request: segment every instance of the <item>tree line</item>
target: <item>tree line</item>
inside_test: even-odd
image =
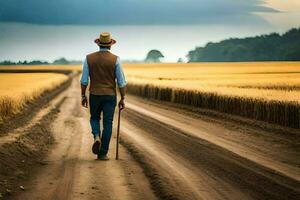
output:
[[[212,42],[207,43],[204,47],[197,47],[193,50],[189,51],[187,55],[189,62],[227,62],[250,61],[300,61],[300,28],[294,28],[281,35],[277,33],[272,33],[267,35],[263,35],[254,37],[248,37],[243,39],[233,38],[214,43]]]
[[[41,60],[25,61],[27,60],[23,61],[14,62],[12,61],[6,60],[2,62],[0,62],[0,65],[51,65],[49,64],[56,65],[61,65],[76,64],[80,64],[83,62],[79,61],[70,60],[72,61],[70,61],[64,58],[59,58],[59,59],[52,61],[54,62],[40,61]]]

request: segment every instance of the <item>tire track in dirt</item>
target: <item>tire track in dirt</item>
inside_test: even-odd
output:
[[[222,189],[218,191],[216,182],[210,177],[205,174],[197,174],[198,169],[188,163],[183,159],[178,158],[171,151],[166,151],[164,146],[151,142],[147,139],[136,134],[137,132],[142,135],[148,134],[146,132],[133,126],[126,124],[122,130],[122,134],[126,135],[123,143],[127,148],[131,149],[131,151],[137,158],[146,170],[150,170],[154,172],[145,172],[148,176],[148,178],[153,179],[152,183],[155,190],[160,190],[156,193],[162,199],[223,199]],[[245,196],[231,190],[232,197],[236,197],[231,199],[240,199]],[[140,153],[135,155],[134,150]],[[223,188],[228,188],[224,183]],[[211,185],[207,183],[211,181]],[[144,165],[151,165],[147,166]]]
[[[71,82],[71,78],[67,84],[62,84],[62,88],[57,88],[54,92],[49,94],[49,96],[45,96],[38,101],[45,101],[43,106],[39,111],[37,108],[33,109],[32,113],[28,115],[29,119],[23,118],[19,125],[19,117],[26,116],[26,113],[20,114],[17,118],[13,118],[11,122],[4,125],[9,125],[13,122],[19,128],[10,127],[4,130],[11,130],[0,137],[0,152],[1,156],[0,163],[0,196],[4,196],[4,198],[8,198],[19,191],[24,179],[26,179],[30,176],[34,175],[36,169],[37,169],[45,164],[41,159],[48,153],[49,148],[53,143],[53,137],[50,130],[50,123],[56,118],[59,113],[59,109],[66,99],[66,95],[63,89],[69,90],[68,86]],[[52,99],[51,102],[46,102],[46,99]],[[39,105],[43,102],[39,102],[35,105]],[[27,120],[28,124],[22,124]],[[28,107],[25,112],[27,112]]]
[[[148,108],[147,113],[142,111],[144,110],[142,102],[137,106],[129,104],[128,108],[124,114],[125,121],[122,130],[123,137],[125,144],[143,165],[151,165],[143,168],[146,170],[150,168],[155,171],[154,175],[148,172],[150,179],[156,178],[157,182],[152,183],[152,188],[157,189],[154,184],[159,184],[165,189],[160,189],[161,197],[171,196],[170,199],[174,199],[174,197],[181,197],[187,199],[292,199],[296,199],[300,197],[299,191],[300,187],[299,181],[291,178],[280,173],[230,151],[222,146],[216,145],[193,134],[187,133],[177,127],[180,123],[175,126],[162,119],[167,116],[155,117],[160,114],[155,113],[151,115],[146,114],[153,111],[153,106],[143,105]],[[173,112],[164,111],[170,115],[170,121]],[[176,189],[176,185],[179,186],[180,190]],[[161,176],[159,178],[152,176]]]
[[[136,105],[129,103],[128,107],[133,110],[147,116],[158,120],[162,122],[166,125],[170,125],[175,128],[187,134],[207,141],[213,143],[237,154],[241,156],[251,160],[262,165],[284,174],[289,177],[300,181],[300,170],[298,164],[300,164],[299,161],[293,165],[287,163],[287,161],[291,163],[294,162],[291,160],[298,160],[300,154],[294,151],[300,146],[297,147],[297,143],[300,143],[299,139],[295,139],[294,142],[293,148],[279,150],[278,153],[284,153],[287,151],[293,150],[294,155],[288,154],[290,153],[284,155],[292,158],[288,160],[280,161],[275,157],[269,157],[269,155],[261,153],[266,149],[270,152],[277,149],[276,146],[280,146],[281,144],[286,142],[284,136],[279,139],[275,144],[271,142],[267,143],[262,143],[259,135],[253,138],[256,142],[251,141],[251,143],[245,143],[246,137],[250,137],[250,135],[243,135],[243,133],[238,135],[233,131],[226,129],[223,127],[218,127],[211,123],[203,123],[203,121],[179,114],[179,115],[173,112],[169,112],[165,110],[158,108],[161,112],[165,112],[164,114],[156,112],[151,111],[144,108],[140,105]],[[262,145],[268,145],[265,149],[254,144],[259,142]],[[233,138],[234,136],[238,136],[241,141],[239,141]],[[271,146],[275,147],[273,150]],[[173,115],[176,116],[173,119]],[[238,125],[241,127],[243,125]],[[154,107],[151,107],[152,110]],[[284,131],[282,134],[284,135]],[[225,137],[222,135],[226,135]]]

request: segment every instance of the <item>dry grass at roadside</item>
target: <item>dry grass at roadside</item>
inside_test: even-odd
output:
[[[25,105],[29,102],[33,101],[40,96],[46,92],[52,90],[67,81],[68,78],[69,77],[63,74],[47,73],[4,73],[0,75],[0,124],[6,118],[8,118],[20,112]]]

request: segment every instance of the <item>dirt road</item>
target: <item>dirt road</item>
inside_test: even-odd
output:
[[[299,133],[277,132],[269,132],[259,129],[234,123],[224,119],[220,120],[200,115],[172,107],[165,104],[151,102],[134,97],[129,97],[126,113],[124,112],[126,121],[123,125],[122,133],[127,147],[132,149],[133,153],[148,172],[148,177],[161,185],[160,194],[162,198],[191,199],[300,199],[300,174]]]
[[[70,87],[51,102],[59,102],[59,98],[64,100],[60,107],[60,111],[51,124],[51,130],[56,142],[43,164],[31,180],[20,183],[25,186],[25,190],[12,195],[8,199],[43,199],[47,200],[66,199],[159,199],[300,199],[300,178],[299,133],[279,131],[272,132],[223,119],[205,116],[164,104],[144,100],[136,97],[128,96],[126,109],[123,113],[121,132],[122,142],[119,161],[114,161],[115,145],[115,135],[111,143],[110,161],[97,161],[91,151],[92,140],[88,120],[89,116],[88,111],[81,108],[80,103],[79,81],[75,79]],[[8,134],[7,140],[13,138]]]
[[[115,150],[115,136],[111,142],[110,161],[98,161],[91,151],[91,146],[93,141],[89,125],[89,115],[88,110],[83,109],[80,105],[80,97],[79,82],[76,78],[68,89],[51,102],[57,102],[59,99],[66,98],[60,107],[60,111],[55,120],[51,125],[51,131],[55,138],[55,143],[46,159],[43,161],[43,165],[37,172],[31,180],[19,183],[26,189],[6,197],[9,199],[35,200],[59,200],[78,199],[82,200],[87,199],[100,199],[111,200],[120,199],[124,200],[129,199],[157,199],[150,187],[148,180],[145,176],[142,169],[128,154],[122,146],[120,149],[120,158],[118,161],[114,160]],[[46,112],[42,110],[36,115],[38,116]],[[45,109],[50,110],[47,106]]]

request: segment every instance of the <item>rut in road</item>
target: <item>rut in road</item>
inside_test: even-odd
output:
[[[92,154],[91,149],[93,141],[89,125],[89,113],[87,109],[83,109],[80,105],[80,87],[78,79],[74,79],[71,86],[63,93],[65,100],[60,107],[60,111],[57,117],[51,124],[51,131],[55,138],[56,143],[47,157],[43,162],[46,164],[41,169],[37,171],[35,176],[30,180],[21,184],[25,186],[26,190],[10,196],[10,199],[17,199],[30,200],[34,199],[51,200],[82,200],[89,199],[118,200],[116,199],[124,200],[157,199],[150,187],[149,183],[143,173],[142,169],[130,156],[122,146],[120,149],[120,160],[114,160],[115,148],[115,130],[114,130],[109,153],[111,160],[107,161],[102,161],[96,160],[96,156]]]
[[[154,173],[148,172],[148,176],[154,180],[151,185],[155,188],[155,184],[159,184],[162,188],[156,187],[159,190],[161,197],[172,199],[299,199],[300,195],[300,185],[299,181],[291,178],[259,164],[219,146],[195,136],[189,134],[171,125],[138,111],[142,109],[143,104],[138,105],[138,108],[131,109],[131,101],[124,115],[125,121],[122,127],[122,131],[124,143],[144,166],[145,170],[150,170]],[[144,104],[144,107],[152,111],[153,107]]]

